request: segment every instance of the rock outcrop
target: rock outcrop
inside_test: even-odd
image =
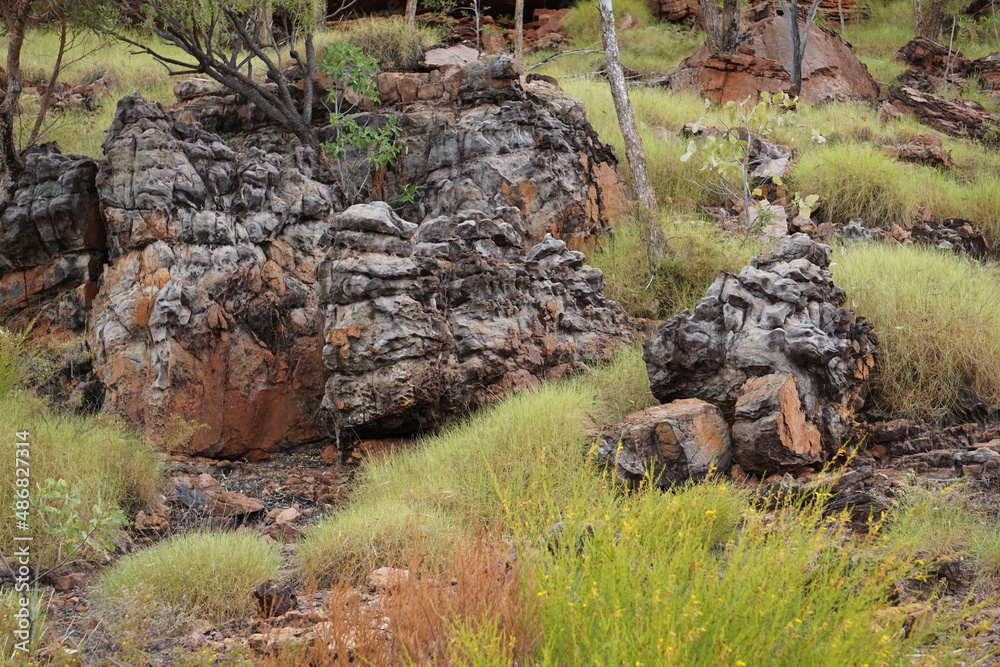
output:
[[[919,91],[907,86],[901,86],[894,89],[890,95],[890,101],[895,107],[913,114],[923,122],[948,134],[955,136],[976,139],[993,144],[1000,143],[1000,118],[973,100],[958,100]]]
[[[603,277],[600,271],[584,265],[584,256],[550,236],[524,254],[520,235],[509,222],[474,211],[431,219],[417,226],[400,218],[384,202],[354,206],[336,217],[325,242],[329,248],[317,269],[320,304],[325,315],[323,360],[329,375],[323,405],[322,428],[336,437],[417,430],[518,389],[537,385],[542,378],[555,378],[590,361],[608,358],[621,343],[634,337],[634,328],[621,306],[602,297]]]
[[[491,56],[462,65],[445,65],[427,72],[388,72],[377,76],[380,104],[357,116],[360,122],[376,122],[391,115],[398,120],[405,148],[397,163],[361,194],[363,200],[393,198],[406,186],[419,186],[420,195],[402,211],[412,220],[449,214],[473,208],[489,216],[506,207],[517,207],[522,215],[505,214],[522,235],[526,250],[550,233],[574,248],[589,248],[610,225],[613,210],[627,194],[613,150],[600,142],[586,117],[582,103],[544,80],[522,85],[507,56]],[[235,96],[211,97],[197,98],[171,112],[181,120],[201,122],[206,130],[244,140],[251,136],[254,145],[285,153],[291,140],[286,136],[261,130],[260,114]]]
[[[65,337],[82,334],[87,307],[94,295],[104,259],[106,240],[94,183],[97,172],[97,162],[91,158],[75,155],[62,155],[52,143],[29,153],[13,201],[0,216],[0,319],[22,327],[35,318],[44,326],[50,326],[63,332]]]
[[[756,92],[764,90],[773,92],[786,89],[784,82],[791,67],[791,49],[790,34],[784,17],[771,16],[753,24],[741,34],[736,55],[712,54],[704,43],[672,73],[663,79],[663,84],[675,89],[682,88],[696,82],[702,95],[712,90],[713,100],[743,102],[751,91],[750,99],[756,99]],[[803,77],[801,99],[804,103],[815,104],[828,99],[878,99],[880,89],[863,63],[854,55],[848,42],[831,30],[813,25],[810,29],[809,44],[802,62]],[[783,77],[776,62],[787,71]],[[699,76],[683,73],[687,70],[698,72]],[[800,31],[805,29],[805,23],[800,21]]]
[[[104,407],[157,434],[179,417],[196,425],[190,443],[179,443],[200,454],[224,457],[259,457],[289,442],[302,442],[319,437],[314,421],[323,385],[314,283],[318,241],[332,209],[326,187],[308,178],[286,158],[257,151],[238,156],[217,137],[187,123],[176,121],[159,105],[134,95],[122,99],[105,143],[105,156],[97,183],[107,223],[111,260],[94,301],[88,332],[94,349],[96,370],[107,388]]]
[[[918,36],[899,49],[895,55],[896,59],[905,62],[913,67],[938,73],[949,72],[953,75],[968,75],[972,69],[972,62],[956,49],[951,49],[945,45],[925,37]]]
[[[648,408],[629,415],[621,422],[603,430],[596,455],[614,465],[618,480],[631,487],[636,487],[650,470],[654,483],[663,488],[680,481],[703,478],[713,469],[723,472],[728,468],[732,454],[730,430],[719,407],[697,399],[681,399],[668,404]]]
[[[692,314],[685,312],[665,322],[643,351],[654,395],[664,403],[681,398],[696,398],[718,404],[733,426],[734,459],[745,471],[766,472],[825,460],[852,436],[855,416],[862,405],[863,383],[873,366],[876,338],[870,324],[842,307],[845,293],[833,284],[829,269],[831,247],[816,243],[802,233],[781,240],[736,275],[722,271]]]

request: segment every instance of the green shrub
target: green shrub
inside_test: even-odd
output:
[[[359,48],[368,55],[376,59],[383,71],[412,69],[421,61],[427,49],[438,42],[441,38],[440,31],[432,28],[420,26],[409,28],[401,16],[373,17],[351,21],[341,30],[342,38]]]
[[[906,247],[875,243],[839,249],[833,269],[835,282],[847,291],[848,306],[874,324],[880,340],[869,405],[900,417],[942,419],[960,416],[956,403],[964,391],[969,388],[988,404],[1000,404],[1000,280],[992,270],[948,252],[916,246]]]
[[[891,583],[918,573],[918,563],[877,537],[849,537],[845,516],[825,517],[818,497],[800,507],[787,507],[773,515],[751,509],[746,494],[722,482],[683,486],[671,492],[647,491],[616,500],[607,492],[564,508],[562,534],[573,538],[545,548],[526,549],[524,557],[530,564],[531,588],[540,605],[539,624],[543,634],[537,665],[591,664],[595,657],[604,665],[816,665],[909,664],[918,645],[929,660],[947,659],[949,646],[926,647],[926,641],[955,630],[962,618],[945,613],[927,625],[904,630],[905,612],[895,612],[889,600]]]
[[[100,503],[106,511],[121,510],[130,514],[151,502],[160,481],[155,453],[141,435],[122,426],[115,418],[105,415],[89,417],[57,413],[28,392],[16,391],[0,398],[0,429],[9,434],[28,430],[30,443],[30,471],[33,489],[37,490],[47,478],[70,480],[74,493],[78,493],[82,516],[89,519],[89,509]],[[0,507],[11,507],[14,500],[15,466],[9,465],[0,467]],[[13,521],[0,522],[0,547],[6,553],[17,531]],[[30,522],[37,538],[40,526],[38,521]]]
[[[251,533],[215,532],[195,532],[176,536],[125,557],[103,573],[95,586],[94,595],[103,605],[114,605],[120,613],[129,614],[140,610],[131,608],[133,601],[152,598],[159,604],[178,607],[191,615],[216,622],[251,613],[256,606],[251,593],[265,580],[277,578],[283,565],[279,547]]]

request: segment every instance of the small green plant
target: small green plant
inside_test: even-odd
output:
[[[399,191],[393,202],[394,205],[399,205],[414,204],[422,195],[425,186],[413,184],[403,184],[398,187]]]
[[[440,18],[446,18],[459,8],[457,0],[425,0],[422,4],[431,14]]]
[[[40,562],[34,574],[39,579],[78,562],[104,558],[115,550],[114,538],[118,530],[127,523],[124,513],[116,507],[105,504],[100,499],[90,507],[85,506],[79,488],[63,479],[54,480],[49,478],[32,495],[43,538],[34,540],[33,547]]]
[[[395,117],[391,117],[379,127],[371,118],[367,124],[358,123],[357,117],[348,114],[360,100],[368,99],[376,103],[380,100],[375,80],[379,70],[377,59],[367,55],[359,48],[345,41],[337,41],[325,48],[321,60],[322,69],[332,77],[339,88],[331,91],[328,97],[334,108],[329,117],[332,138],[322,146],[331,159],[337,174],[339,187],[346,203],[354,204],[366,189],[373,173],[394,164],[405,145],[400,139],[402,131]]]
[[[717,133],[709,133],[700,141],[689,139],[687,151],[680,158],[683,163],[698,155],[702,163],[699,170],[704,176],[699,185],[719,199],[739,202],[746,215],[743,223],[746,234],[758,233],[770,224],[776,214],[767,201],[759,198],[763,196],[762,184],[767,180],[777,186],[784,185],[778,169],[762,164],[755,169],[751,163],[755,155],[754,143],[767,139],[787,121],[785,112],[796,109],[795,100],[784,93],[771,94],[765,91],[760,93],[760,100],[754,105],[727,102],[722,108],[722,113],[714,121],[721,125]],[[701,127],[704,117],[695,124],[696,133]],[[826,141],[817,133],[813,133],[817,141]]]
[[[162,444],[168,452],[194,452],[192,445],[193,438],[199,431],[209,428],[209,425],[188,420],[175,413],[167,419],[161,431]]]

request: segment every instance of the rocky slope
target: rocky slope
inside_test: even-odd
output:
[[[341,189],[324,181],[314,152],[285,144],[281,151],[241,150],[191,120],[203,118],[217,125],[229,115],[208,113],[220,98],[202,97],[172,112],[135,94],[120,101],[100,162],[47,150],[33,153],[13,204],[0,217],[0,302],[22,324],[41,312],[67,338],[83,335],[92,357],[94,394],[106,410],[118,413],[168,446],[214,457],[259,459],[292,444],[321,439],[317,418],[325,395],[327,433],[341,433],[340,422],[372,432],[414,430],[511,391],[607,356],[634,331],[620,307],[603,299],[601,272],[582,266],[583,256],[549,234],[583,247],[608,227],[607,212],[625,192],[612,151],[598,142],[578,103],[548,84],[520,85],[503,57],[416,75],[383,75],[384,106],[367,113],[403,114],[407,149],[396,170],[379,181],[381,192],[399,182],[424,184],[424,194],[410,210],[425,221],[417,235],[383,203],[366,207],[375,217],[342,216]],[[340,330],[361,332],[348,362],[334,339]],[[415,317],[430,328],[424,332],[403,316],[416,309]],[[417,400],[396,384],[402,371]],[[253,137],[277,141],[277,135],[259,132]],[[426,83],[413,88],[412,76],[426,77]],[[403,354],[392,341],[418,350]]]

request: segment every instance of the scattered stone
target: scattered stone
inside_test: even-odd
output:
[[[645,345],[644,355],[654,396],[665,402],[681,398],[697,398],[720,405],[729,420],[740,404],[744,414],[774,415],[775,428],[779,427],[776,411],[782,415],[785,440],[780,431],[772,433],[785,449],[813,457],[815,432],[819,433],[821,451],[815,457],[824,461],[848,440],[856,429],[855,419],[862,404],[862,386],[873,366],[877,339],[870,324],[843,306],[844,291],[834,285],[829,270],[831,247],[816,243],[804,234],[796,234],[779,241],[737,275],[721,271],[703,299],[699,301],[693,314],[685,312],[667,321]],[[753,447],[753,431],[743,427],[733,433],[737,462],[747,471],[761,472],[761,463],[771,461],[772,455],[756,458],[746,453]],[[775,384],[747,381],[775,374],[794,376],[794,385],[774,377]],[[799,407],[791,399],[789,385],[798,392]],[[741,396],[750,391],[759,393],[740,403]],[[802,422],[794,413],[801,410]]]
[[[960,51],[952,49],[945,45],[925,37],[918,36],[899,49],[895,55],[896,59],[905,62],[914,67],[942,74],[948,72],[954,75],[964,76],[971,72],[972,64]]]
[[[297,598],[294,585],[291,581],[280,582],[269,579],[258,586],[254,593],[260,615],[264,618],[270,618],[282,615],[294,608],[297,603]]]
[[[149,511],[141,510],[137,512],[136,518],[134,524],[134,529],[139,532],[144,533],[151,533],[162,534],[167,532],[171,527],[168,508],[159,507]]]
[[[176,99],[183,102],[202,97],[211,96],[217,96],[225,94],[226,90],[223,86],[214,80],[207,77],[195,76],[190,78],[181,80],[175,83],[173,87],[173,92]]]
[[[712,404],[696,399],[681,399],[667,404],[644,409],[628,416],[620,423],[604,428],[596,454],[614,466],[618,480],[635,489],[648,472],[652,472],[653,478],[658,486],[665,487],[687,479],[702,479],[713,469],[722,471],[728,468],[732,452],[729,428],[720,409]]]
[[[410,576],[409,570],[400,569],[389,567],[381,567],[370,573],[366,578],[366,582],[369,588],[373,590],[380,590],[385,591],[397,588],[409,580]]]
[[[882,150],[886,153],[901,160],[926,164],[949,169],[954,166],[951,153],[944,148],[941,139],[932,135],[923,134],[912,137],[908,142],[903,144],[883,146]]]
[[[241,494],[225,490],[211,475],[205,473],[195,478],[187,476],[174,477],[169,480],[170,488],[167,494],[168,501],[181,504],[188,508],[207,507],[213,517],[232,519],[245,518],[249,515],[262,513],[265,508],[261,502]]]

